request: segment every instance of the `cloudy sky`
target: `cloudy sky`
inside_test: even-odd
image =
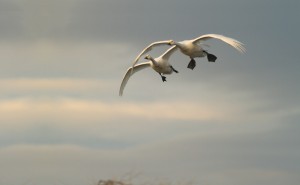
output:
[[[192,181],[196,184],[223,185],[247,185],[260,184],[267,185],[298,184],[300,180],[300,85],[300,62],[298,56],[300,24],[300,2],[296,0],[279,1],[275,0],[132,0],[0,0],[0,184],[49,185],[91,185],[102,179],[116,178],[120,179],[139,173],[138,179],[153,183],[166,182],[185,182]],[[167,76],[167,83],[162,83],[160,76],[149,69],[135,74],[127,84],[123,98],[117,95],[123,75],[138,53],[151,42],[170,39],[178,40],[191,39],[206,33],[222,34],[244,42],[248,53],[241,54],[224,43],[214,40],[209,41],[209,51],[219,57],[216,63],[208,63],[206,59],[197,59],[197,67],[192,71],[186,68],[189,59],[178,52],[171,57],[170,62],[180,73]],[[162,47],[154,50],[151,54],[156,57],[168,47]]]

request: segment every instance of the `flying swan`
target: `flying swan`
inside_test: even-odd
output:
[[[221,40],[222,41],[228,44],[236,49],[241,53],[245,53],[246,49],[244,48],[244,44],[232,38],[227,37],[222,35],[214,34],[205,34],[194,39],[177,42],[173,40],[159,41],[153,43],[148,46],[138,55],[133,64],[133,68],[134,67],[140,58],[142,56],[153,49],[153,47],[164,45],[169,45],[178,47],[182,53],[190,57],[191,61],[189,63],[187,67],[193,70],[196,65],[194,58],[207,56],[208,61],[211,62],[215,62],[217,58],[216,56],[210,53],[209,53],[201,47],[202,42],[212,38]]]
[[[178,47],[174,46],[170,48],[164,53],[160,56],[156,58],[152,58],[150,55],[146,55],[145,59],[150,60],[146,62],[144,62],[129,68],[125,74],[122,81],[119,92],[119,96],[122,96],[123,94],[124,89],[131,75],[145,68],[151,67],[154,70],[161,76],[163,82],[167,81],[166,80],[166,77],[162,75],[165,74],[170,74],[173,72],[178,73],[178,71],[173,68],[168,61],[173,52],[177,50],[177,48]]]

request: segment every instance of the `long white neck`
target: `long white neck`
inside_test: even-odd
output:
[[[150,59],[153,64],[153,65],[157,66],[158,64],[156,60],[155,62],[155,59],[151,57],[148,59]]]
[[[174,45],[175,45],[180,48],[183,48],[185,46],[181,43],[179,42],[175,42],[174,40]]]

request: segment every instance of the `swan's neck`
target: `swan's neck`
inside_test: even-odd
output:
[[[150,59],[153,64],[153,65],[158,66],[157,60],[156,62],[153,58],[150,58]]]
[[[180,48],[183,48],[184,46],[185,45],[179,42],[174,42],[174,46],[175,45]]]

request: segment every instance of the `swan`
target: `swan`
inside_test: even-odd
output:
[[[138,56],[133,63],[133,67],[137,63],[141,56],[150,51],[155,47],[157,46],[166,45],[174,46],[174,45],[179,48],[182,53],[190,57],[191,61],[189,63],[187,67],[193,70],[196,65],[194,58],[207,56],[208,61],[211,62],[215,62],[217,58],[216,56],[203,49],[201,45],[203,41],[205,41],[209,39],[217,39],[222,41],[228,44],[233,47],[237,50],[242,53],[245,53],[246,50],[241,42],[232,38],[217,34],[205,34],[194,39],[177,42],[173,40],[158,41],[151,44],[144,49]]]
[[[169,60],[170,56],[178,49],[176,48],[178,47],[174,46],[170,48],[164,53],[160,56],[156,58],[152,58],[150,55],[146,55],[145,59],[149,60],[129,68],[128,69],[123,78],[119,91],[119,96],[122,96],[123,94],[124,89],[131,75],[143,69],[150,67],[155,71],[161,76],[163,82],[167,81],[166,80],[166,77],[162,75],[165,74],[172,74],[172,72],[178,73],[179,72],[175,69],[174,69],[172,65],[170,65]]]

